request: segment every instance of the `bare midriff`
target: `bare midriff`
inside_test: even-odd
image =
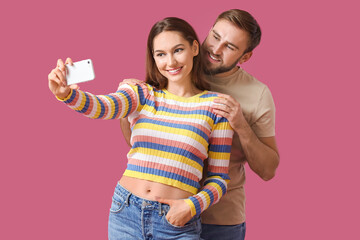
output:
[[[156,201],[156,197],[168,199],[185,199],[193,195],[192,193],[182,190],[178,188],[160,183],[135,178],[126,176],[122,176],[119,182],[121,185],[133,194],[139,197],[149,200]]]

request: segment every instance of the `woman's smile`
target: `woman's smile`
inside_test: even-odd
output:
[[[175,83],[177,85],[181,83],[182,86],[186,86],[191,85],[191,73],[193,66],[193,59],[198,53],[195,47],[190,45],[188,41],[182,37],[181,33],[174,31],[164,31],[156,36],[154,39],[153,48],[155,62],[157,67],[159,71],[163,76],[167,78],[169,86]]]
[[[174,75],[176,75],[180,73],[183,67],[178,67],[180,68],[176,68],[167,70],[169,74]]]

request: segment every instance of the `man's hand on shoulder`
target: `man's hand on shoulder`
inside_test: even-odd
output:
[[[231,96],[219,93],[218,98],[214,99],[213,109],[215,113],[228,119],[231,126],[238,135],[245,155],[250,168],[264,180],[267,181],[273,178],[275,175],[276,170],[279,164],[279,156],[275,138],[276,137],[258,138],[247,122],[243,114],[240,104]]]
[[[247,122],[243,114],[241,106],[234,98],[228,95],[224,94],[218,94],[218,98],[214,99],[214,101],[213,108],[215,113],[223,117],[227,118],[231,126],[234,130],[236,132],[241,128],[243,124],[242,125],[243,121]]]
[[[143,81],[136,79],[130,78],[132,79],[125,79],[121,82],[119,84],[118,89],[121,85],[125,84],[134,85],[140,84],[144,84],[144,81]]]

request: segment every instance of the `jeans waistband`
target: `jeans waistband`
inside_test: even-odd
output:
[[[125,203],[125,204],[129,205],[129,204],[137,206],[140,208],[144,209],[153,210],[159,210],[159,212],[166,211],[166,212],[170,209],[169,205],[161,203],[157,201],[148,200],[137,196],[133,194],[125,188],[119,183],[117,183],[117,185],[115,189],[115,194],[116,194],[124,199]]]

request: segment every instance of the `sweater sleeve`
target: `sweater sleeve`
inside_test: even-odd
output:
[[[233,131],[227,119],[218,117],[217,118],[210,136],[209,143],[208,168],[207,173],[207,177],[204,182],[204,186],[201,191],[185,200],[190,207],[192,216],[199,215],[210,206],[218,202],[222,196],[227,192],[227,184],[230,180],[228,173],[230,155],[233,133]]]
[[[132,113],[139,110],[143,105],[145,101],[145,97],[144,93],[147,89],[147,85],[137,85],[135,86],[126,84],[122,84],[115,93],[113,93],[106,95],[95,95],[90,93],[72,89],[69,95],[64,99],[58,99],[68,105],[72,109],[82,114],[87,117],[94,119],[113,119],[126,118]]]

